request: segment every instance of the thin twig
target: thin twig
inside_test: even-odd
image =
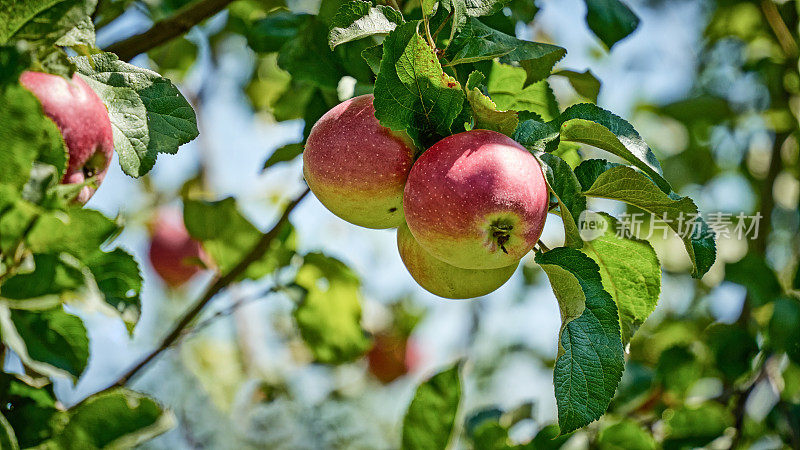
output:
[[[199,332],[206,328],[219,319],[230,315],[241,307],[261,299],[270,294],[281,291],[285,287],[281,286],[274,286],[255,296],[250,296],[239,299],[225,308],[219,310],[207,318],[199,322],[191,328],[184,329],[176,342],[180,342],[184,338],[188,336]]]
[[[546,252],[551,250],[540,240],[539,239],[538,244],[539,248],[543,251]]]
[[[433,38],[434,42],[435,42],[438,36],[438,35],[442,30],[451,17],[453,16],[455,8],[453,8],[448,14],[447,16],[439,26],[435,32],[434,31]]]
[[[761,5],[762,11],[766,19],[785,55],[790,58],[794,57],[798,55],[798,45],[792,33],[782,18],[773,0],[762,0]]]
[[[110,385],[99,392],[103,392],[118,387],[122,387],[135,378],[140,371],[159,355],[171,346],[184,332],[205,307],[219,292],[239,278],[251,264],[259,260],[268,250],[271,244],[277,237],[288,220],[290,214],[307,194],[310,191],[306,188],[299,196],[288,205],[273,227],[261,237],[251,250],[237,265],[224,275],[217,276],[199,299],[181,318],[173,327],[169,334],[163,338],[159,345]]]
[[[758,384],[767,377],[767,372],[763,365],[756,377],[752,382],[737,398],[735,402],[733,413],[735,420],[736,435],[732,439],[731,449],[737,448],[741,440],[743,433],[743,428],[746,410],[745,410],[746,402],[750,395]]]
[[[111,45],[105,50],[117,54],[120,60],[128,61],[139,54],[146,52],[186,33],[196,25],[220,12],[234,0],[202,0],[185,5],[172,16],[156,23],[148,30]]]
[[[434,52],[435,54],[436,50],[436,46],[430,32],[429,19],[427,16],[423,16],[423,25],[426,37],[426,39],[430,47]]]

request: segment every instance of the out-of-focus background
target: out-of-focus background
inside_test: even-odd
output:
[[[552,376],[560,321],[558,306],[544,274],[528,259],[504,287],[481,299],[456,301],[437,298],[415,285],[397,254],[394,230],[366,230],[339,220],[310,195],[291,215],[300,252],[319,251],[345,262],[361,279],[365,329],[377,335],[398,322],[411,331],[406,351],[413,354],[408,373],[384,384],[368,368],[367,358],[341,366],[314,365],[292,326],[292,300],[281,294],[262,294],[271,281],[244,282],[215,299],[200,320],[205,324],[167,352],[133,386],[150,394],[174,410],[179,425],[144,448],[397,448],[402,417],[417,383],[444,365],[464,357],[465,392],[460,415],[465,416],[488,406],[508,410],[531,402],[534,414],[512,428],[511,440],[525,442],[557,418]],[[703,367],[716,350],[696,340],[712,322],[736,323],[747,295],[745,284],[726,275],[726,265],[740,261],[754,245],[764,245],[767,264],[782,278],[793,276],[798,254],[798,145],[792,138],[773,153],[776,125],[765,112],[775,106],[774,88],[753,61],[776,50],[758,2],[628,0],[641,21],[637,31],[608,51],[587,27],[583,0],[539,0],[533,22],[515,24],[518,37],[555,43],[569,50],[557,67],[580,71],[590,69],[603,83],[597,103],[632,122],[664,164],[665,176],[680,194],[692,196],[702,212],[752,216],[765,207],[760,187],[769,176],[774,181],[768,210],[773,232],[757,239],[720,238],[717,263],[701,281],[691,279],[689,260],[679,239],[651,239],[664,269],[659,305],[628,348],[630,359],[619,395],[635,397],[634,383],[655,384],[667,372],[671,379],[662,388],[699,404],[722,393],[726,379]],[[123,323],[99,312],[75,310],[87,322],[92,345],[89,369],[76,386],[59,382],[56,394],[68,406],[115,379],[134,361],[154,346],[173,322],[203,290],[211,275],[202,272],[181,288],[168,288],[148,265],[149,224],[157,210],[180,210],[180,189],[194,179],[209,198],[236,197],[247,219],[267,230],[285,202],[304,189],[300,158],[261,170],[273,150],[302,139],[303,119],[277,121],[272,105],[278,96],[296,96],[272,54],[254,52],[243,35],[232,31],[229,23],[260,4],[256,0],[241,0],[181,39],[132,60],[134,64],[156,70],[176,82],[197,111],[200,136],[174,156],[160,155],[154,170],[141,181],[127,177],[115,161],[102,187],[87,206],[124,221],[126,228],[117,242],[143,262],[144,280],[142,319],[130,339]],[[141,31],[187,2],[179,0],[130,1],[126,12],[98,31],[99,48]],[[766,386],[745,411],[759,448],[780,448],[781,437],[757,430],[781,395]],[[582,100],[563,77],[549,78],[562,108]],[[550,215],[542,239],[551,248],[564,240],[559,217]],[[666,350],[685,349],[694,357],[681,359],[665,371],[657,365]],[[287,1],[291,12],[315,11],[320,3],[314,0]],[[339,82],[339,101],[354,95],[354,79]],[[619,216],[626,208],[610,201],[591,205]],[[578,432],[565,444],[577,448],[587,445],[586,433]],[[800,85],[795,66],[795,77],[777,79],[794,90]],[[800,380],[787,376],[784,382],[796,389]],[[582,149],[585,157],[598,153]],[[774,169],[771,158],[781,159]]]

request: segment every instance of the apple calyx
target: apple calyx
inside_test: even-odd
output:
[[[506,255],[509,251],[505,248],[505,244],[510,240],[510,234],[513,229],[513,225],[502,220],[495,220],[490,226],[491,234],[490,234],[493,241]]]

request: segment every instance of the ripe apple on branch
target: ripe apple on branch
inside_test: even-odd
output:
[[[438,296],[457,299],[478,297],[494,291],[510,278],[520,260],[538,243],[548,211],[548,190],[541,167],[536,158],[519,144],[501,133],[487,130],[471,130],[444,138],[426,151],[415,162],[411,159],[419,153],[409,139],[382,126],[374,116],[373,95],[364,95],[346,101],[327,112],[312,128],[303,155],[305,177],[312,191],[329,210],[350,223],[371,228],[398,227],[397,241],[401,258],[414,279],[425,289]]]
[[[20,83],[37,97],[41,103],[45,114],[55,122],[62,135],[69,154],[68,167],[61,184],[76,184],[94,180],[95,185],[99,186],[105,176],[111,161],[114,148],[114,142],[110,119],[105,105],[87,83],[75,73],[70,81],[61,76],[37,72],[26,71],[20,77]],[[86,203],[95,192],[95,188],[87,185],[82,188],[75,200],[82,204]]]

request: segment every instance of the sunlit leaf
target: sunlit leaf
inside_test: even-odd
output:
[[[637,29],[640,20],[637,15],[631,11],[629,7],[619,0],[585,0],[587,11],[586,21],[590,28],[601,41],[610,49],[614,44],[623,39]]]
[[[112,53],[102,53],[88,57],[77,57],[72,59],[85,80],[100,97],[108,109],[114,135],[115,149],[119,156],[120,165],[125,173],[134,177],[142,176],[152,168],[159,153],[175,154],[180,146],[194,139],[198,133],[195,113],[190,104],[170,81],[149,70],[139,68],[119,60]]]
[[[386,35],[398,25],[404,22],[400,12],[388,6],[379,5],[374,8],[370,2],[356,0],[350,0],[341,6],[332,21],[329,37],[329,46],[333,48],[344,43],[375,35]]]
[[[555,395],[558,408],[558,420],[562,434],[571,432],[596,420],[605,413],[619,383],[624,367],[623,348],[620,336],[619,321],[616,304],[610,295],[604,290],[599,267],[592,259],[575,249],[563,247],[538,254],[535,260],[547,274],[560,307],[562,323],[559,339],[559,348],[554,370]]]
[[[457,364],[438,373],[418,387],[403,421],[402,444],[401,448],[419,450],[427,449],[434,450],[446,448],[453,432],[461,395],[461,384],[459,374],[459,366]]]
[[[369,347],[369,340],[361,326],[361,301],[359,292],[360,282],[354,273],[342,262],[319,253],[312,253],[304,256],[304,264],[298,271],[295,283],[306,291],[293,313],[303,338],[317,361],[324,363],[337,364],[352,361],[364,353]]]
[[[604,213],[587,213],[584,223],[591,221],[594,225],[601,226],[600,232],[585,241],[581,250],[598,264],[604,288],[612,297],[618,306],[622,344],[627,344],[641,324],[646,320],[655,309],[661,290],[661,268],[655,251],[647,241],[617,235],[619,224],[613,217]]]
[[[681,237],[694,266],[693,276],[699,278],[707,272],[716,259],[716,246],[714,233],[699,214],[697,207],[689,197],[680,197],[674,194],[668,195],[663,192],[645,175],[627,166],[613,167],[599,175],[590,188],[583,193],[587,196],[617,200],[630,204],[653,214],[657,219],[666,221],[667,225]]]
[[[163,433],[173,427],[175,422],[174,416],[170,412],[166,411],[152,399],[142,394],[126,389],[116,389],[91,396],[75,408],[71,409],[62,427],[48,443],[55,448],[132,448]]]
[[[377,117],[382,125],[397,131],[407,131],[423,148],[441,138],[451,134],[454,121],[462,109],[465,96],[458,81],[444,73],[434,52],[417,32],[418,22],[409,22],[399,26],[389,34],[383,44],[383,56],[379,73],[375,83],[375,95],[374,104]]]

